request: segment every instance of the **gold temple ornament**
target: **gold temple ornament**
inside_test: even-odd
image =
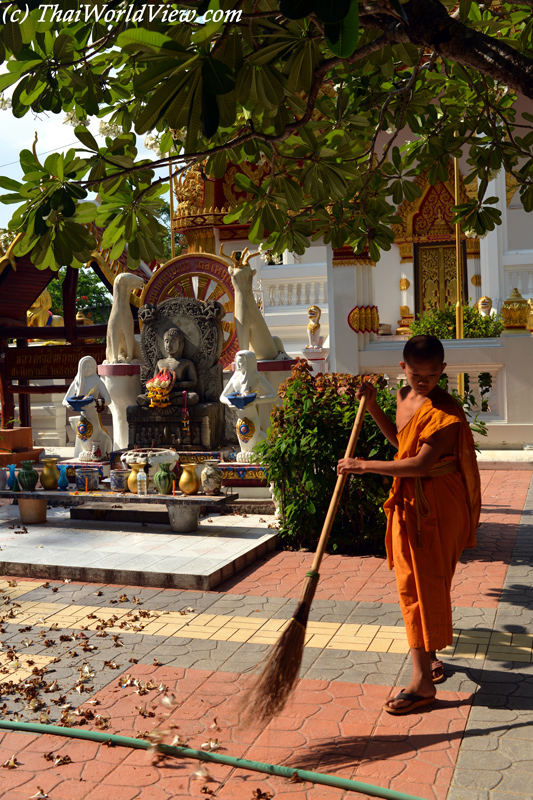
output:
[[[358,306],[353,308],[349,313],[347,322],[350,328],[356,333],[379,333],[379,312],[377,306],[373,305],[371,306]]]
[[[501,309],[501,313],[505,326],[506,332],[522,332],[528,330],[530,307],[529,303],[520,293],[517,288],[514,288],[510,296],[503,304]]]

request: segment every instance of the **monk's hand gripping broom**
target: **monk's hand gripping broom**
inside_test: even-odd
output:
[[[245,724],[266,724],[282,711],[298,679],[304,648],[309,611],[314,597],[319,577],[318,571],[325,551],[341,497],[348,475],[338,475],[336,484],[322,530],[312,566],[306,574],[296,611],[266,659],[262,670],[246,699],[246,708],[244,714]],[[361,399],[345,455],[352,459],[362,425],[367,403],[366,393]]]

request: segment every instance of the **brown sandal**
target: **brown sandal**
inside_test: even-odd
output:
[[[445,670],[443,662],[438,660],[431,661],[431,666],[432,680],[434,684],[440,683],[446,680]]]

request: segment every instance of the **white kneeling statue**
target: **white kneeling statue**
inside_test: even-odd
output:
[[[257,368],[257,359],[255,353],[250,350],[240,350],[235,357],[235,371],[220,397],[220,401],[226,405],[236,407],[239,411],[236,429],[241,451],[237,456],[237,461],[244,463],[253,463],[254,459],[253,447],[260,441],[267,438],[266,433],[261,429],[257,404],[272,403],[277,399],[272,386],[259,372]]]
[[[76,398],[92,396],[95,401],[100,397],[103,401],[102,405],[109,405],[111,401],[109,393],[103,381],[97,374],[97,364],[95,359],[91,356],[84,356],[79,360],[77,373],[67,392],[62,401],[62,405],[66,407],[73,407],[69,402],[69,398]],[[80,437],[78,431],[78,425],[82,417],[80,416],[70,418],[69,422],[76,435],[74,455],[77,459],[81,454],[89,449],[89,445],[84,443]],[[85,458],[79,460],[88,460],[86,455]],[[97,427],[100,427],[99,422]]]

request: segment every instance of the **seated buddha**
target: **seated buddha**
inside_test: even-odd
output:
[[[194,391],[197,387],[198,381],[195,365],[191,360],[182,357],[185,341],[183,333],[175,327],[166,330],[163,339],[163,347],[166,357],[158,360],[157,365],[153,378],[146,382],[146,393],[137,396],[138,405],[146,407],[165,408],[184,405],[184,391],[186,395],[186,406],[192,406],[199,402],[199,395]]]

